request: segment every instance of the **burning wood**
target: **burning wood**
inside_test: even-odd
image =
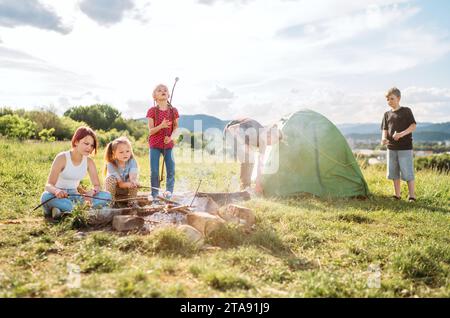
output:
[[[250,210],[245,208],[229,204],[230,203],[244,200],[248,200],[250,196],[248,192],[226,193],[212,193],[198,192],[196,196],[192,197],[192,193],[174,196],[174,201],[163,197],[158,197],[158,203],[150,199],[148,193],[139,193],[137,197],[132,199],[138,203],[131,207],[94,209],[90,211],[90,223],[93,225],[99,225],[104,226],[112,223],[114,229],[118,231],[139,231],[145,233],[152,232],[155,228],[165,226],[177,226],[184,232],[188,232],[188,236],[196,241],[200,241],[199,235],[203,236],[208,235],[227,222],[232,222],[236,220],[242,221],[248,227],[254,224],[254,216]],[[228,205],[224,211],[219,211],[221,205]],[[215,202],[218,200],[219,204]]]

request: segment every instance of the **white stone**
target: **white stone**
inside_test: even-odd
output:
[[[219,211],[219,216],[225,220],[230,222],[243,225],[247,228],[252,228],[256,221],[256,218],[254,213],[251,209],[233,204],[229,204],[223,209]]]
[[[186,224],[182,224],[184,225],[179,225],[177,228],[183,232],[192,243],[200,245],[204,245],[202,244],[204,243],[203,236],[198,230],[191,226]]]
[[[119,231],[127,231],[138,230],[142,228],[144,224],[144,219],[140,217],[135,216],[123,215],[116,215],[118,216],[114,216],[112,225],[114,230]]]
[[[210,214],[206,212],[194,212],[187,215],[187,223],[196,229],[201,233],[206,236],[221,227],[225,222],[223,219],[217,216]]]

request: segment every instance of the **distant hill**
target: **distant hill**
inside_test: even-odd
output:
[[[416,142],[439,142],[450,141],[450,133],[436,132],[413,132],[413,140]],[[355,140],[356,141],[360,140],[361,141],[379,141],[381,137],[381,133],[371,134],[355,134],[353,133],[345,135],[346,138]]]
[[[445,123],[418,123],[416,131],[412,134],[415,141],[446,141],[450,140],[450,121]],[[381,132],[380,128],[380,124],[367,123],[365,124],[341,124],[337,126],[345,137],[354,139],[355,140],[375,140],[380,139]]]
[[[356,134],[371,134],[380,133],[381,123],[364,123],[362,124],[338,124],[337,127],[339,128],[343,135]],[[450,133],[450,121],[445,123],[437,123],[439,124],[431,123],[418,123],[417,126],[416,133],[421,132],[439,132]]]
[[[418,123],[417,128],[413,135],[415,141],[445,141],[450,140],[450,122],[442,123]],[[337,126],[344,136],[348,138],[359,139],[379,139],[381,134],[380,127],[380,123],[364,123],[360,124],[338,124]],[[179,126],[192,131],[194,130],[194,122],[197,120],[201,121],[203,131],[210,128],[217,128],[222,131],[229,120],[223,120],[213,116],[202,114],[197,114],[195,115],[181,115],[179,121]],[[142,118],[138,121],[147,121],[147,118]]]
[[[208,115],[199,114],[195,115],[181,115],[179,121],[179,126],[187,129],[193,132],[194,126],[195,121],[201,121],[202,129],[203,131],[212,128],[217,128],[223,130],[229,121],[227,120],[222,120],[216,117]]]
[[[200,114],[194,115],[181,115],[179,119],[179,126],[193,132],[194,128],[195,121],[201,121],[201,127],[203,131],[212,128],[217,128],[223,130],[225,126],[230,120],[222,120],[216,117],[208,115]],[[147,121],[147,118],[140,118],[139,121]]]

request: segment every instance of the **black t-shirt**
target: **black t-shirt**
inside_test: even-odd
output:
[[[416,122],[412,113],[411,109],[407,107],[401,107],[396,111],[387,111],[384,115],[381,126],[381,130],[388,130],[387,138],[389,142],[387,146],[389,150],[409,150],[413,149],[412,142],[412,133],[404,136],[397,141],[394,140],[393,136],[395,132],[399,133],[407,129],[411,124],[415,124]]]

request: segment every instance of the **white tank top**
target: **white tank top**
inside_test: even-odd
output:
[[[55,185],[57,188],[64,189],[76,189],[79,185],[80,181],[84,178],[87,173],[87,157],[84,155],[81,164],[75,167],[71,158],[70,151],[65,151],[67,152],[63,152],[67,161],[63,170],[59,175],[57,181]]]

